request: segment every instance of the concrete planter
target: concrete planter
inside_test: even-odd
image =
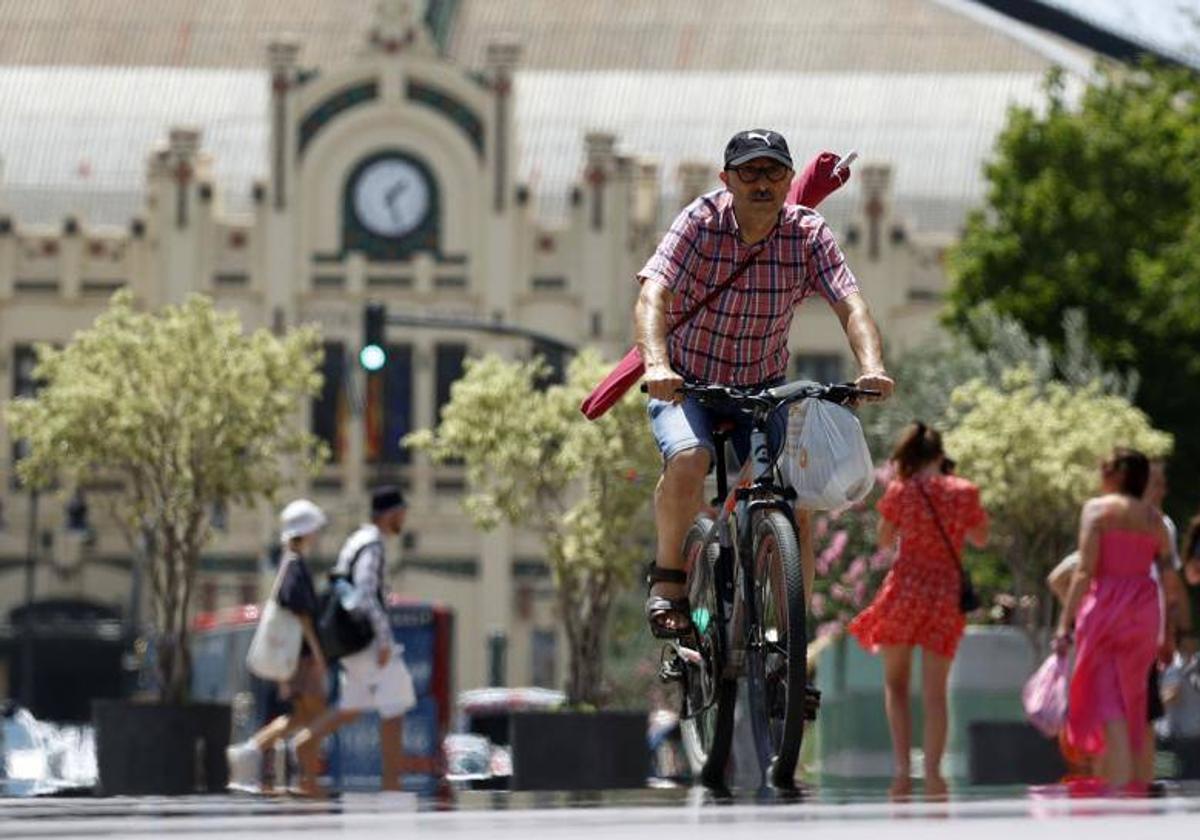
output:
[[[602,711],[593,713],[575,712],[517,712],[512,715],[510,725],[513,766],[511,790],[606,790],[644,787],[650,771],[646,713],[636,711]]]
[[[228,781],[225,752],[230,736],[231,714],[229,705],[206,703],[175,705],[147,704],[116,700],[97,700],[92,704],[98,770],[97,793],[101,795],[183,795],[224,792]]]
[[[1045,736],[1029,724],[1021,721],[977,721],[969,724],[969,780],[972,785],[1049,784],[1059,781],[1065,774],[1067,769],[1056,740]]]

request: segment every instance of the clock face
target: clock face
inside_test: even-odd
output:
[[[354,212],[361,224],[373,234],[386,237],[401,237],[417,228],[428,214],[431,202],[430,186],[424,174],[413,164],[401,158],[383,158],[368,165],[357,176],[351,188]]]

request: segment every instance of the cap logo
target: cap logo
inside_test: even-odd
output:
[[[746,137],[751,138],[760,139],[765,145],[770,145],[771,141],[771,132],[762,133],[752,132],[747,132]]]

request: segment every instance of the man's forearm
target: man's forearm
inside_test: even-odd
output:
[[[665,308],[659,299],[648,299],[648,295],[642,294],[635,305],[635,335],[637,346],[645,366],[650,367],[656,365],[669,366],[669,356],[666,337],[667,331]]]
[[[850,345],[862,374],[878,374],[885,370],[882,357],[882,342],[878,328],[869,311],[865,306],[860,306],[850,313],[846,321],[845,330]]]

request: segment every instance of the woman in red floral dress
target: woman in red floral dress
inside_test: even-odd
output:
[[[897,477],[890,482],[877,507],[881,517],[877,537],[881,549],[890,549],[899,537],[899,547],[894,564],[873,602],[849,624],[849,630],[869,652],[882,651],[885,679],[885,706],[893,743],[895,775],[890,792],[896,798],[911,794],[910,770],[911,720],[909,686],[913,647],[922,647],[922,678],[924,717],[925,792],[932,797],[944,797],[948,789],[939,769],[947,734],[947,677],[966,622],[960,608],[960,582],[959,559],[966,539],[981,547],[987,540],[988,522],[975,484],[948,473],[940,433],[918,421],[905,429],[892,455]]]

